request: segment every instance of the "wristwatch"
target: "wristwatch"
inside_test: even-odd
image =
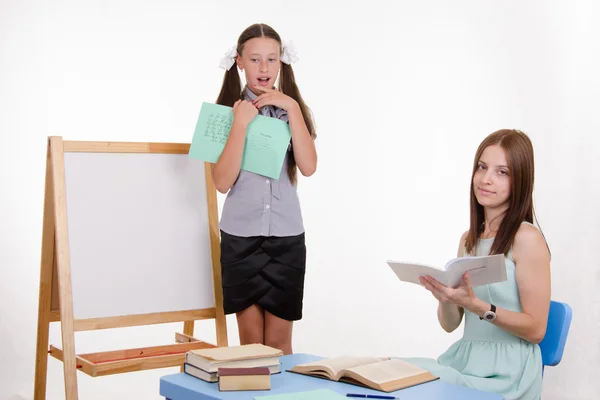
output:
[[[496,312],[496,306],[493,304],[491,304],[491,309],[490,311],[486,311],[480,319],[481,320],[485,319],[486,321],[491,322],[495,320],[496,319],[496,315],[495,310]]]

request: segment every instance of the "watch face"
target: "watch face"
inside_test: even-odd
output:
[[[488,311],[484,314],[484,318],[489,321],[491,321],[495,320],[496,314],[490,311]]]

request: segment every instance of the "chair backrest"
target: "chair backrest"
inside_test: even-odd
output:
[[[555,366],[561,361],[572,318],[572,309],[568,304],[555,301],[551,301],[546,332],[544,338],[539,345],[541,349],[543,366]]]

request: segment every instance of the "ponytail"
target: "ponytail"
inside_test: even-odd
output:
[[[217,99],[216,104],[232,107],[236,101],[242,98],[242,92],[240,76],[239,77],[238,69],[236,64],[233,64],[230,69],[226,71],[224,76],[222,85],[221,90]]]
[[[316,132],[310,110],[305,103],[296,84],[293,70],[291,65],[285,63],[281,63],[280,77],[279,80],[280,88],[279,86],[280,91],[294,99],[300,107],[302,114],[310,135],[314,139],[316,139]],[[294,156],[292,151],[288,157],[287,173],[291,182],[295,183],[297,179],[297,170]]]

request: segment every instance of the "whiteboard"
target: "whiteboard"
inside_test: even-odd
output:
[[[215,306],[204,163],[184,154],[64,152],[67,213],[74,319],[82,319],[211,308]]]

